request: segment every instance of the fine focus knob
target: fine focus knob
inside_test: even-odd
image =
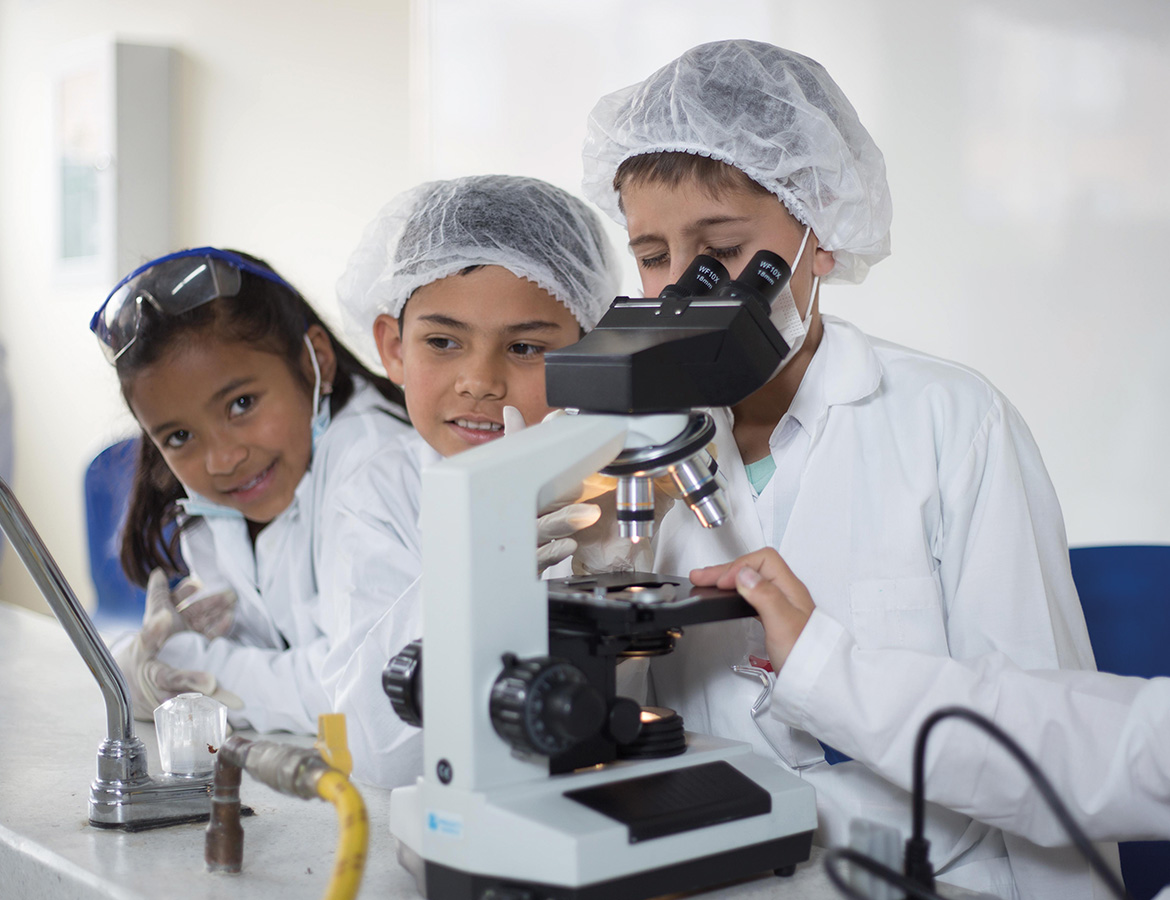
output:
[[[404,649],[390,659],[382,674],[382,684],[394,710],[400,718],[408,724],[417,727],[422,727],[422,691],[421,640],[416,640],[407,645]]]
[[[493,685],[490,702],[490,716],[496,732],[515,749],[521,752],[552,756],[562,753],[579,742],[599,733],[606,720],[606,706],[599,692],[590,686],[584,673],[565,660],[548,657],[521,660],[510,653],[503,657],[504,669]]]

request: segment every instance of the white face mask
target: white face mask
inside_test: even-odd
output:
[[[794,358],[808,333],[819,277],[815,277],[813,283],[806,316],[802,319],[797,308],[789,282],[772,304],[770,319],[780,332],[790,349],[773,374],[773,378]],[[794,274],[803,255],[811,230],[807,225],[803,238],[791,268]]]

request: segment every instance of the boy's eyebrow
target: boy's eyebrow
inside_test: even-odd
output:
[[[512,334],[526,332],[556,330],[562,326],[554,322],[543,320],[532,320],[530,321],[507,325],[501,331],[506,334]]]
[[[504,334],[511,334],[527,332],[555,330],[562,327],[555,322],[546,320],[531,320],[503,326],[499,331]],[[452,330],[467,331],[471,330],[472,326],[465,322],[439,313],[432,313],[419,316],[417,321]]]
[[[469,330],[470,326],[464,322],[439,313],[432,313],[419,316],[416,321],[422,322],[426,322],[433,325],[453,330]]]
[[[750,217],[746,216],[713,216],[700,219],[688,224],[684,230],[688,235],[706,228],[726,224],[735,224],[748,221]],[[654,242],[664,242],[664,238],[660,235],[649,233],[636,236],[628,242],[628,246],[632,248]]]

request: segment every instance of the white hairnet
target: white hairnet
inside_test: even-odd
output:
[[[382,312],[397,318],[414,290],[475,265],[497,265],[537,284],[566,306],[585,330],[591,329],[617,294],[620,277],[615,255],[603,231],[600,218],[587,204],[559,188],[538,179],[517,176],[487,175],[424,183],[397,196],[369,223],[338,284],[339,303],[348,328],[371,350],[373,320]]]
[[[820,64],[808,58],[768,44],[737,39],[696,46],[642,82],[602,97],[590,114],[584,152],[584,193],[624,225],[612,181],[619,165],[630,157],[661,151],[678,151],[710,157],[734,166],[777,196],[797,220],[811,227],[821,246],[834,252],[836,264],[827,281],[861,282],[869,267],[889,254],[892,208],[882,155],[841,90]]]

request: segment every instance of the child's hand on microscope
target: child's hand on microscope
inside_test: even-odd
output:
[[[595,524],[601,517],[601,508],[595,504],[582,502],[590,496],[579,485],[538,512],[537,525],[537,565],[540,573],[572,556],[578,549],[577,533]],[[523,430],[528,426],[518,408],[505,405],[502,410],[505,437]],[[564,410],[552,410],[542,422],[564,414]]]
[[[787,564],[774,548],[763,548],[726,564],[691,570],[690,581],[699,586],[711,586],[726,590],[733,588],[756,610],[765,630],[765,640],[773,671],[779,671],[799,637],[815,606],[808,589],[793,573]]]

